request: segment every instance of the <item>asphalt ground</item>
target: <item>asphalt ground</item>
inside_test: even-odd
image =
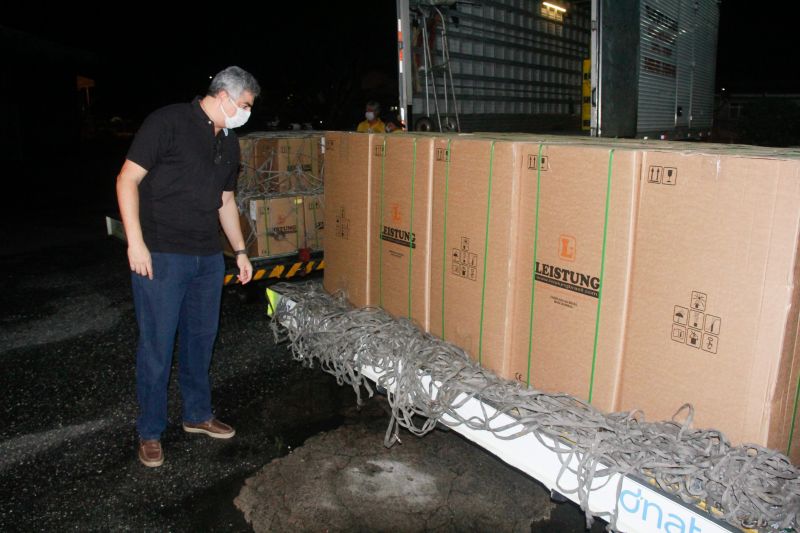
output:
[[[262,301],[226,288],[223,300],[219,335],[211,370],[215,413],[238,428],[237,436],[226,442],[184,433],[180,428],[180,400],[174,377],[170,387],[170,425],[163,437],[166,459],[163,468],[145,469],[136,458],[134,357],[136,333],[124,245],[103,235],[102,217],[95,220],[63,220],[23,231],[31,238],[10,237],[4,242],[19,241],[20,253],[5,251],[0,259],[3,306],[0,312],[0,389],[3,393],[0,439],[0,531],[124,530],[196,531],[201,530],[248,531],[249,527],[231,503],[248,474],[303,442],[308,436],[341,424],[340,409],[353,405],[353,392],[336,385],[334,380],[318,370],[306,369],[291,359],[285,347],[274,345]],[[32,244],[41,233],[49,234],[46,246]]]
[[[136,332],[125,246],[106,236],[102,211],[88,209],[79,214],[27,217],[20,223],[2,225],[0,257],[0,389],[3,393],[0,433],[0,531],[252,531],[233,501],[248,479],[275,459],[288,456],[310,437],[345,425],[376,424],[374,410],[356,409],[354,392],[318,369],[305,368],[291,358],[286,346],[274,344],[265,311],[261,286],[246,294],[232,288],[224,288],[219,333],[211,369],[215,415],[237,428],[235,439],[222,441],[183,432],[180,427],[180,399],[174,372],[169,394],[169,427],[162,438],[167,462],[155,470],[141,465],[136,458],[134,357]],[[583,531],[583,515],[572,503],[553,507],[547,499],[550,519],[531,523],[531,531]],[[536,481],[528,480],[501,497],[517,501],[547,492]],[[488,473],[493,476],[512,469],[489,455]],[[339,530],[369,530],[359,523],[352,523]],[[374,443],[377,453],[383,448],[380,429]],[[501,521],[490,529],[508,530]],[[451,432],[444,438],[461,439]]]

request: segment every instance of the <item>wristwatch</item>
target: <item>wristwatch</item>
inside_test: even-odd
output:
[[[246,249],[243,249],[239,250],[235,250],[234,253],[235,256],[242,255],[247,255],[247,251]]]

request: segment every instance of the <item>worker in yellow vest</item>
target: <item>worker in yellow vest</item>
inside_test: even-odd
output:
[[[357,127],[357,132],[366,133],[385,133],[385,124],[380,118],[380,104],[375,101],[370,101],[366,103],[365,120],[359,123]]]

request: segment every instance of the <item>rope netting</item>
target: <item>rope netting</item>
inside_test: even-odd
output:
[[[320,151],[321,136],[284,136],[255,133],[240,139],[242,155],[235,198],[240,212],[254,221],[254,216],[250,209],[251,202],[260,200],[266,202],[274,199],[304,197],[316,197],[316,201],[321,203],[323,191],[324,161]],[[266,236],[279,241],[288,239],[280,226],[266,221]],[[251,224],[249,228],[245,228],[245,243],[248,247],[258,239],[257,224]],[[302,216],[302,203],[296,201],[294,209],[296,216]],[[259,141],[264,141],[267,148],[258,148],[259,156],[255,157],[256,146]],[[311,246],[306,235],[299,243],[301,247]],[[318,216],[322,216],[321,208]]]
[[[372,397],[374,389],[361,371],[372,366],[380,376],[376,386],[386,390],[392,417],[384,440],[387,447],[399,441],[398,430],[402,427],[418,437],[430,432],[438,423],[492,432],[499,439],[513,439],[530,434],[556,454],[562,464],[556,490],[574,496],[587,514],[587,528],[594,520],[588,505],[590,492],[619,474],[644,478],[688,504],[707,509],[734,526],[765,531],[779,531],[797,527],[800,510],[800,471],[782,453],[755,445],[733,446],[720,431],[692,428],[693,408],[688,404],[681,407],[672,421],[648,422],[640,411],[605,414],[579,399],[563,394],[547,394],[498,377],[471,361],[462,349],[423,332],[409,320],[395,318],[378,308],[352,308],[341,293],[331,297],[317,281],[274,286],[283,297],[274,312],[272,327],[277,340],[288,341],[294,358],[332,374],[340,385],[352,385],[360,405],[362,390]],[[457,410],[472,399],[480,400],[482,415],[465,418]],[[561,487],[561,477],[569,471],[579,480],[576,488]],[[616,511],[593,514],[608,521],[611,529],[615,527]],[[622,476],[617,487],[618,502]]]

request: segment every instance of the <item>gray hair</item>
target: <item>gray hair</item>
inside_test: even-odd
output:
[[[229,66],[215,75],[210,84],[208,91],[208,96],[216,96],[220,91],[225,90],[231,97],[235,99],[239,97],[243,91],[248,91],[255,97],[259,96],[261,90],[257,81],[254,76],[241,68],[237,66]]]
[[[381,111],[381,107],[380,103],[374,100],[371,100],[366,103],[366,107],[368,107],[373,109],[376,115],[379,115]]]

